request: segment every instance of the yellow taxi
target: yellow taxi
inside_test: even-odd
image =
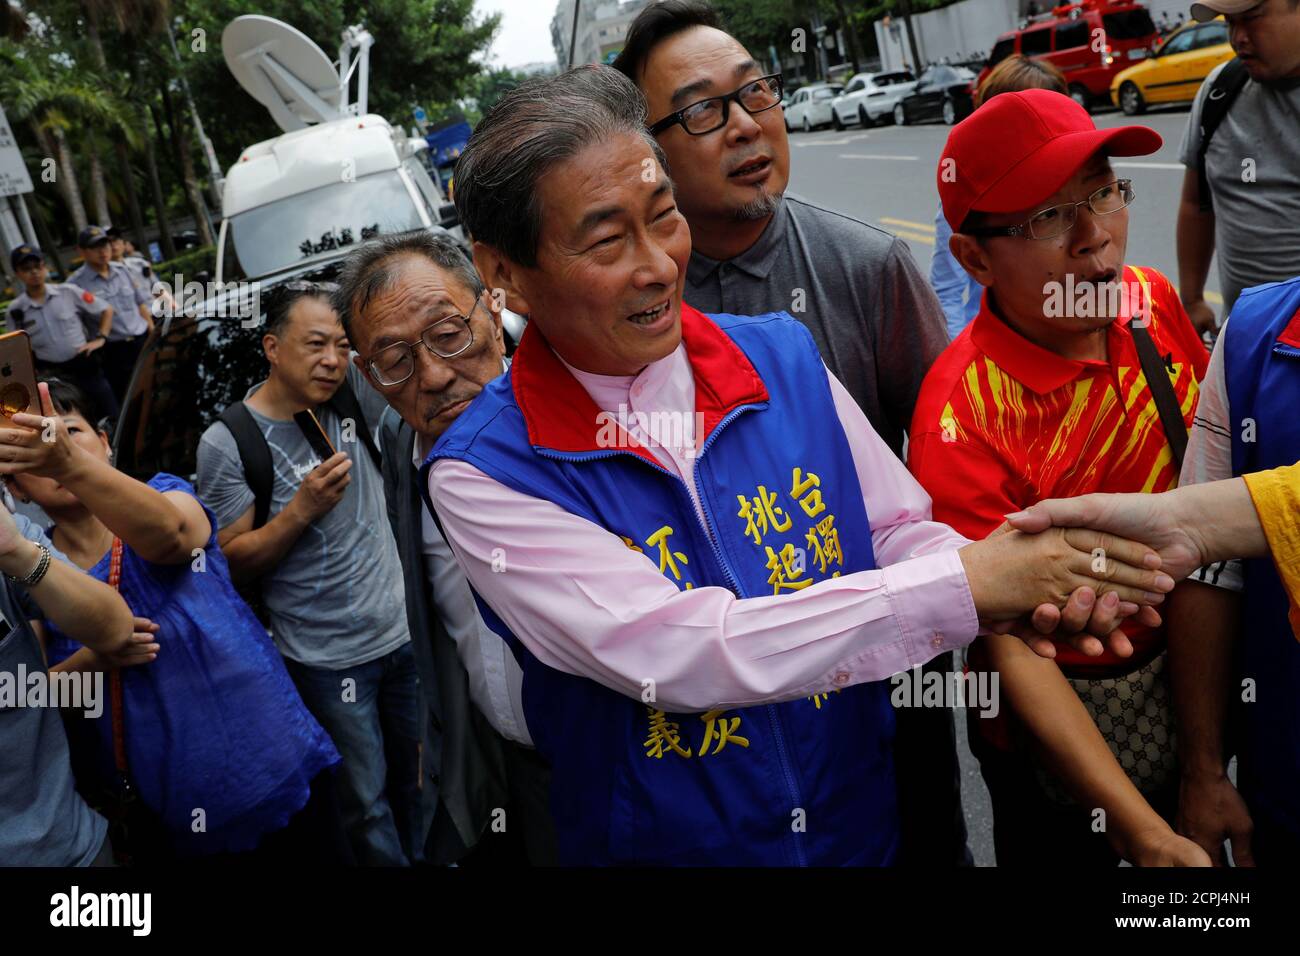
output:
[[[1204,80],[1215,67],[1233,57],[1234,53],[1228,41],[1228,29],[1223,17],[1205,23],[1189,22],[1175,31],[1141,63],[1117,74],[1112,81],[1110,92],[1112,101],[1128,115],[1141,114],[1149,105],[1192,101]]]

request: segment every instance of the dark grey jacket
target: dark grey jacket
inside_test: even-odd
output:
[[[414,430],[390,410],[384,415],[380,432],[385,497],[403,571],[408,620],[421,687],[424,716],[422,723],[422,803],[428,835],[425,850],[426,862],[443,865],[461,859],[478,841],[491,817],[492,808],[507,805],[506,774],[501,739],[471,700],[467,672],[433,602],[424,562],[421,535],[423,502],[411,458],[416,436]]]

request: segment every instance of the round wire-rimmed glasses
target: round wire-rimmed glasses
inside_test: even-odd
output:
[[[417,343],[398,342],[379,350],[367,362],[367,367],[376,382],[385,387],[393,387],[401,384],[411,377],[415,370],[414,346],[421,344],[433,354],[445,359],[453,358],[463,353],[473,345],[475,340],[470,322],[482,299],[478,299],[467,317],[456,313],[442,317],[422,331]]]

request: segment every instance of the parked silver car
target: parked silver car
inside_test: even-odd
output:
[[[857,122],[865,128],[892,119],[895,104],[915,88],[916,79],[909,70],[873,73],[860,73],[850,79],[842,95],[832,102],[832,123],[838,130]]]
[[[831,104],[838,95],[844,91],[841,84],[813,83],[801,88],[793,95],[789,105],[785,110],[785,123],[787,131],[801,130],[808,133],[815,128],[832,124],[834,120]]]

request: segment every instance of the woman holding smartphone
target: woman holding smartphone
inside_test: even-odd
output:
[[[137,643],[132,652],[147,665],[119,670],[122,706],[93,720],[96,774],[111,781],[124,772],[146,806],[157,814],[167,835],[162,855],[194,856],[252,850],[296,816],[294,834],[325,826],[317,797],[306,813],[313,780],[340,761],[332,742],[303,705],[268,634],[233,588],[210,514],[187,482],[162,472],[143,484],[113,468],[108,435],[94,426],[96,411],[76,387],[57,380],[38,385],[42,415],[19,413],[0,425],[0,470],[20,497],[36,502],[54,521],[49,535],[57,548],[94,578],[116,585],[133,613],[158,623],[157,643]],[[82,648],[52,624],[48,629],[47,653],[52,669],[102,669],[113,664]],[[311,843],[338,845],[316,834]]]

